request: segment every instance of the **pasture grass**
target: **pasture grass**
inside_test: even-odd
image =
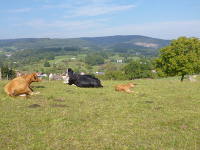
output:
[[[114,91],[114,85],[124,83],[128,83],[129,81],[103,81],[104,88],[80,88],[63,84],[61,81],[45,81],[32,84],[34,90],[42,93],[26,98],[22,97],[12,98],[5,95],[3,88],[7,81],[0,81],[0,150],[12,149],[21,150],[64,150],[62,149],[71,150],[200,150],[200,81],[194,82],[184,81],[182,84],[178,79],[168,79],[146,79],[130,81],[138,84],[134,89],[135,93],[130,94]]]

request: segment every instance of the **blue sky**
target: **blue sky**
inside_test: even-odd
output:
[[[58,38],[85,37],[116,35],[141,35],[167,39],[173,39],[181,36],[196,37],[200,37],[200,0],[0,0],[0,39],[19,38],[25,38],[32,37],[37,38],[41,37]]]

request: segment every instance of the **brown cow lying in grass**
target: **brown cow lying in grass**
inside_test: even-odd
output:
[[[135,91],[131,91],[130,88],[133,88],[135,85],[132,83],[127,83],[129,84],[124,84],[116,85],[115,88],[116,91],[121,91],[129,93],[133,93]]]
[[[10,96],[24,96],[29,95],[38,94],[38,92],[34,93],[30,86],[31,83],[34,82],[38,82],[42,80],[40,79],[39,79],[36,73],[31,73],[33,74],[29,74],[25,75],[15,78],[9,82],[8,82],[4,88],[5,92]]]

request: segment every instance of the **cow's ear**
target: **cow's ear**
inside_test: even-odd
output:
[[[33,73],[32,76],[35,80],[37,78],[37,74],[35,73]]]
[[[70,73],[74,73],[74,71],[70,68],[68,68],[67,70],[68,74],[70,71]]]
[[[70,68],[69,67],[67,71],[70,72],[74,73],[72,72],[74,71]]]
[[[32,73],[31,76],[37,76],[37,73]]]

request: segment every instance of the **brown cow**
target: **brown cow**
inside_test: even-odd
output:
[[[4,88],[4,91],[10,96],[28,95],[38,94],[38,92],[36,93],[34,93],[30,86],[31,83],[34,82],[38,82],[42,80],[40,79],[39,79],[36,73],[31,73],[33,74],[29,74],[25,75],[15,78],[9,82],[8,82]]]
[[[116,91],[123,91],[128,93],[132,93],[134,92],[129,89],[132,88],[135,86],[133,83],[127,83],[129,84],[124,84],[116,85],[115,88]]]

